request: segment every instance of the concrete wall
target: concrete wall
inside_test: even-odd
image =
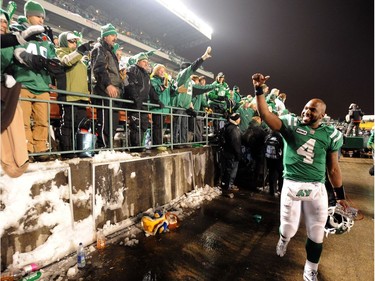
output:
[[[150,154],[145,153],[138,158],[129,158],[104,161],[95,161],[95,159],[82,159],[78,161],[70,161],[65,169],[56,171],[49,179],[41,179],[33,181],[30,190],[30,203],[25,209],[16,226],[7,226],[1,232],[1,264],[3,269],[12,264],[15,252],[30,253],[45,243],[47,244],[49,239],[57,229],[78,228],[80,222],[86,221],[86,227],[92,228],[93,235],[87,238],[86,245],[95,240],[95,230],[109,224],[118,224],[127,219],[136,216],[150,208],[161,206],[197,187],[214,186],[217,176],[217,171],[215,161],[215,153],[211,147],[202,147],[193,149],[175,150],[171,152],[158,153],[154,151]],[[57,225],[50,222],[46,225],[41,224],[39,219],[43,216],[50,215],[59,203],[61,203],[66,221],[65,225]],[[73,251],[74,247],[63,240],[53,253],[46,253],[46,259],[52,261],[59,259]],[[59,198],[52,200],[36,200],[41,193],[45,194],[50,191]],[[34,180],[38,171],[29,171],[21,177],[29,177]],[[2,206],[2,210],[8,210],[6,206]],[[50,203],[55,200],[59,200],[61,202]],[[0,195],[4,192],[0,187]],[[22,260],[17,262],[22,265]],[[12,204],[18,204],[13,200]],[[27,258],[23,262],[28,263]]]

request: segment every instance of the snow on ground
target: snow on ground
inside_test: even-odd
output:
[[[160,211],[164,213],[169,211],[177,215],[183,224],[184,218],[188,217],[194,210],[199,209],[201,204],[205,201],[210,201],[223,193],[219,187],[211,187],[207,185],[204,187],[200,187],[173,200],[167,204],[154,209],[151,208],[133,217],[121,222],[121,227],[117,225],[106,224],[103,229],[105,233],[110,233],[115,230],[116,232],[107,236],[106,239],[106,244],[117,243],[126,247],[136,247],[140,241],[136,238],[139,233],[143,232],[140,221],[143,216],[147,215],[152,217],[156,211]],[[65,276],[72,278],[78,273],[76,262],[77,262],[76,254],[74,253],[55,263],[43,269],[43,281],[52,280],[64,280]],[[87,256],[89,260],[93,252],[98,250],[97,249],[95,244],[90,244],[85,248]]]
[[[53,179],[57,171],[68,172],[69,164],[57,160],[49,163],[32,163],[25,174],[18,178],[11,178],[6,175],[2,175],[0,185],[0,238],[6,229],[15,229],[12,234],[21,235],[42,227],[47,227],[52,229],[51,233],[46,242],[32,251],[24,253],[16,252],[13,256],[13,267],[21,267],[36,261],[43,266],[47,265],[45,274],[57,264],[60,273],[62,268],[68,275],[74,275],[76,271],[70,268],[76,264],[75,252],[78,244],[82,242],[86,247],[89,254],[97,249],[90,243],[95,239],[96,231],[93,227],[93,222],[96,218],[91,215],[85,219],[75,222],[72,216],[65,215],[71,214],[70,205],[63,199],[69,199],[69,186],[58,186],[53,181],[50,190],[40,190],[40,194],[32,196],[31,191],[32,186],[37,183],[42,183]],[[139,233],[141,228],[140,223],[141,217],[145,215],[153,216],[156,211],[166,212],[171,211],[178,216],[181,220],[201,205],[203,201],[212,199],[221,194],[220,188],[207,186],[197,187],[192,191],[174,199],[166,205],[147,210],[142,213],[116,224],[112,224],[108,221],[103,228],[103,232],[108,238],[108,242],[114,241],[121,235],[125,237],[122,242],[126,246],[136,246],[138,242],[134,236]],[[122,152],[104,151],[89,159],[94,163],[110,162],[118,160],[124,160],[140,157],[136,154],[130,154]],[[73,197],[73,201],[85,201],[92,195],[84,192],[78,192]],[[34,206],[48,206],[49,210],[38,217]],[[25,224],[25,216],[34,222],[31,227]],[[81,159],[73,159],[68,162],[77,162]],[[4,173],[0,169],[0,175]],[[131,172],[135,176],[137,172]],[[57,263],[51,264],[57,259]]]

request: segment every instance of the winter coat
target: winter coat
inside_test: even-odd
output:
[[[51,83],[51,79],[50,75],[47,70],[43,69],[39,71],[35,71],[31,69],[25,65],[18,62],[13,65],[13,72],[14,78],[31,92],[36,95],[50,91],[49,90],[49,86]],[[56,58],[55,47],[52,42],[46,34],[43,33],[37,36],[37,40],[32,40],[27,42],[23,45],[16,46],[16,48],[23,48],[27,50],[27,52],[37,55],[40,55],[48,59],[52,59]],[[28,27],[27,25],[17,26],[24,30]]]
[[[170,90],[171,92],[170,83],[167,85],[164,84],[164,76],[163,78],[155,75],[151,79],[151,84],[154,90],[158,96],[160,101],[166,106],[170,106],[171,104],[171,97]],[[151,111],[156,112],[169,113],[171,109],[167,108],[153,107],[149,107]]]
[[[216,86],[213,90],[208,93],[209,103],[210,104],[212,103],[217,104],[221,104],[225,107],[226,102],[224,101],[230,97],[229,88],[228,84],[225,82],[222,83],[222,84],[216,81],[211,84]]]
[[[66,89],[61,89],[66,91],[84,94],[89,94],[88,85],[87,72],[87,68],[85,64],[81,61],[82,55],[75,50],[67,47],[61,47],[56,50],[57,56],[66,68]],[[67,101],[74,101],[83,100],[88,101],[90,97],[84,97],[71,95],[67,95],[66,98]]]
[[[225,143],[223,147],[224,156],[227,158],[235,159],[236,161],[240,161],[242,157],[241,148],[241,133],[238,126],[232,123],[231,123],[226,124],[226,125],[224,133]]]
[[[108,96],[106,89],[110,84],[118,88],[118,92],[121,93],[123,89],[123,81],[120,76],[119,69],[119,65],[118,60],[116,56],[113,52],[113,48],[104,41],[100,39],[100,42],[96,43],[91,53],[91,64],[93,69],[93,73],[96,80],[96,83],[94,89],[94,93],[98,95],[104,96]]]
[[[199,111],[200,111],[205,108],[203,107],[208,107],[207,92],[210,90],[214,89],[216,86],[212,84],[203,85],[197,84],[196,85],[193,81],[192,88],[192,100],[194,108],[194,110]]]
[[[349,110],[349,116],[352,122],[353,121],[355,123],[360,123],[362,119],[363,114],[364,115],[361,109],[357,108],[358,109]]]
[[[237,112],[240,114],[241,121],[239,125],[240,130],[243,134],[246,131],[255,113],[255,112],[252,108],[248,107],[249,108],[245,108],[242,106],[240,106]]]
[[[176,78],[176,87],[178,90],[178,94],[174,100],[175,103],[173,105],[177,107],[188,109],[190,106],[192,100],[193,94],[193,86],[194,84],[190,77],[203,63],[204,62],[202,58],[198,58],[197,60],[193,62],[190,66],[184,69],[179,72]]]
[[[147,109],[141,104],[149,101],[156,104],[160,104],[159,97],[152,86],[150,80],[149,75],[146,70],[142,68],[137,65],[133,65],[128,68],[127,72],[129,84],[125,88],[125,98],[134,101],[134,104],[130,104],[130,108],[137,109]]]

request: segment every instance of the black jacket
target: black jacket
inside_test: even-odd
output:
[[[96,80],[96,84],[94,90],[95,94],[103,96],[107,96],[106,89],[110,84],[118,88],[120,93],[121,93],[123,89],[123,82],[120,76],[119,71],[119,64],[116,55],[112,52],[112,47],[108,45],[105,41],[101,40],[95,46],[91,53],[91,64],[94,76]]]
[[[142,106],[142,103],[150,101],[152,103],[161,104],[159,97],[155,91],[151,84],[149,75],[147,71],[137,65],[131,65],[127,71],[128,79],[129,84],[125,88],[125,99],[128,99],[134,101],[134,104],[132,104],[128,107],[135,109],[146,109],[146,106]]]
[[[238,126],[232,123],[227,123],[225,129],[224,134],[225,142],[223,146],[224,157],[233,158],[238,161],[242,158],[241,147],[241,132]]]

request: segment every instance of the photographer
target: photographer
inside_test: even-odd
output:
[[[349,107],[349,111],[346,118],[348,119],[349,124],[345,134],[346,138],[347,137],[351,135],[354,136],[358,136],[359,130],[359,126],[362,120],[362,118],[364,114],[360,108],[357,104],[352,103]],[[354,128],[354,132],[353,130]]]

